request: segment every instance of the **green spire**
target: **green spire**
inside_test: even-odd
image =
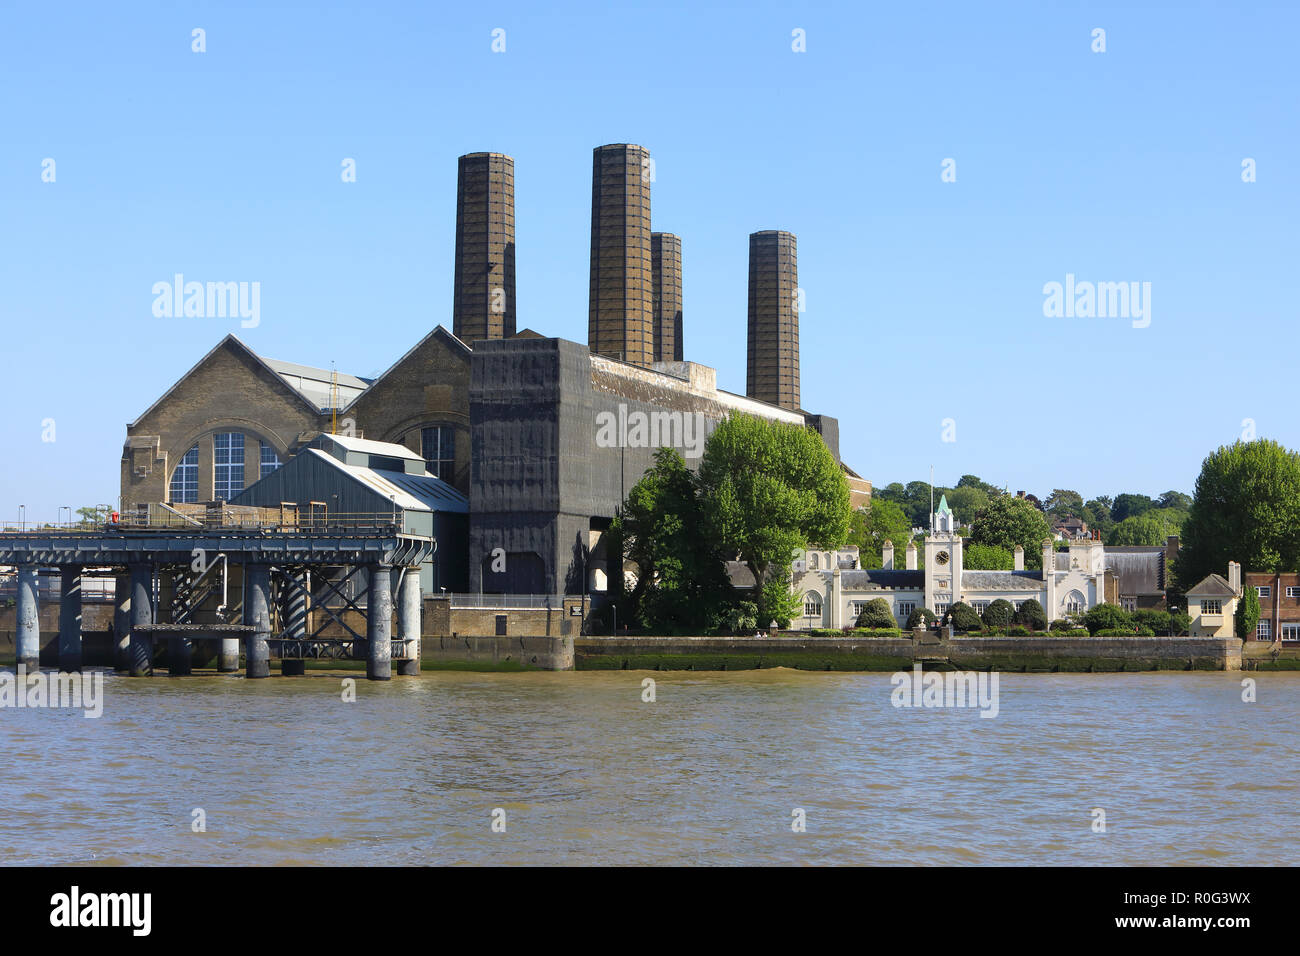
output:
[[[946,501],[946,494],[941,495],[941,500],[936,513],[942,514],[946,513],[951,514],[951,510]]]

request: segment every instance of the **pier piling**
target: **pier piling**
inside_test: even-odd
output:
[[[39,596],[37,567],[33,565],[19,565],[17,571],[16,622],[15,644],[16,666],[25,667],[29,672],[38,671],[40,646],[39,633]]]
[[[145,563],[134,563],[129,566],[130,592],[130,631],[128,655],[128,669],[131,677],[152,675],[153,635],[143,628],[153,623],[152,604],[153,565]]]
[[[271,633],[270,612],[270,577],[269,566],[262,564],[248,564],[245,571],[245,623],[252,625],[255,629],[246,640],[246,678],[268,678],[270,674],[270,654],[268,640]]]
[[[400,676],[418,676],[420,669],[421,646],[420,648],[422,598],[420,576],[420,570],[418,566],[405,568],[399,593],[398,616],[398,637],[405,640],[408,657],[398,663],[398,672]]]
[[[79,566],[65,565],[60,568],[61,578],[60,624],[58,650],[59,670],[69,672],[79,672],[82,665],[82,615],[81,570]]]
[[[369,590],[367,610],[367,634],[368,642],[367,665],[367,678],[371,680],[391,680],[391,623],[393,606],[391,588],[392,575],[390,566],[371,564],[369,568]]]

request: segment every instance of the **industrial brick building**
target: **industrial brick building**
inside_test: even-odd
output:
[[[660,445],[676,446],[694,468],[705,433],[730,413],[741,412],[816,429],[839,462],[838,421],[800,409],[794,235],[767,231],[750,236],[749,377],[745,395],[718,389],[715,370],[682,359],[681,239],[672,233],[651,233],[647,149],[621,144],[594,150],[588,344],[584,345],[514,328],[514,161],[499,153],[470,153],[458,161],[454,334],[439,324],[377,378],[366,379],[263,357],[229,334],[128,427],[121,468],[121,509],[162,502],[230,501],[327,433],[400,445],[425,462],[425,471],[468,498],[468,540],[463,557],[470,590],[487,593],[576,594],[603,589],[612,570],[601,535]],[[871,486],[845,465],[854,504],[866,503]],[[624,425],[639,418],[663,430],[645,442]],[[601,420],[621,423],[614,441],[602,439]]]

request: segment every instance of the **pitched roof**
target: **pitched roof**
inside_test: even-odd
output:
[[[378,376],[369,382],[371,388],[383,381],[387,376],[400,366],[427,341],[435,336],[444,338],[465,355],[472,353],[472,348],[440,324],[419,340],[391,365]],[[347,412],[361,398],[363,393],[359,393],[341,410]]]
[[[963,590],[999,591],[1021,591],[1040,590],[1043,585],[1041,571],[1029,571],[963,570],[961,584]]]
[[[936,513],[940,514],[951,513],[951,510],[946,501],[946,494],[941,494],[941,500]]]
[[[280,376],[287,383],[322,412],[334,407],[333,396],[337,394],[339,408],[345,407],[368,387],[372,380],[340,372],[336,372],[269,358],[262,358],[263,362]]]
[[[1226,579],[1216,573],[1212,573],[1187,591],[1187,595],[1209,596],[1236,597],[1236,592]]]
[[[859,590],[881,589],[904,590],[924,590],[924,572],[920,570],[878,569],[845,571],[841,571],[841,587],[846,590],[852,589]]]
[[[156,400],[128,426],[133,428],[171,395],[181,383],[187,379],[223,347],[231,347],[247,356],[267,370],[318,414],[328,409],[330,371],[314,368],[262,357],[232,333],[228,333],[181,376]],[[340,399],[351,389],[365,389],[371,381],[339,372]],[[317,400],[320,396],[322,377],[324,385],[324,404]]]

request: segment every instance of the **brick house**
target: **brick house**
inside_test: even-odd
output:
[[[1245,576],[1245,586],[1255,588],[1260,604],[1260,618],[1253,639],[1270,642],[1279,639],[1288,643],[1300,642],[1300,573],[1247,572]]]

